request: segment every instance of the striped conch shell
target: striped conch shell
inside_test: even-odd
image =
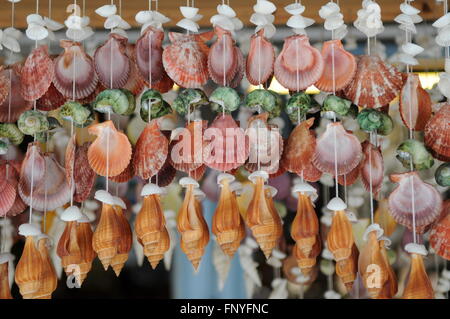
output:
[[[14,257],[12,254],[8,253],[3,253],[1,254],[0,255],[0,299],[13,299],[11,295],[9,279],[9,265],[12,261]]]
[[[93,233],[90,221],[86,216],[84,216],[77,220],[77,225],[76,232],[77,242],[81,252],[81,262],[79,265],[80,270],[79,277],[80,286],[86,278],[88,273],[91,269],[93,261],[97,255],[93,248]]]
[[[416,244],[411,243],[405,246],[405,250],[411,254],[411,268],[409,276],[403,294],[402,299],[434,299],[434,292],[429,278],[426,272],[423,260],[423,256],[427,256],[427,252],[424,246]]]
[[[164,253],[170,248],[170,240],[167,229],[165,225],[165,219],[160,199],[160,196],[165,192],[162,188],[154,184],[146,184],[140,193],[144,197],[142,206],[136,218],[135,225],[135,231],[138,238],[138,242],[144,247],[144,254],[147,258],[152,268],[155,269],[159,263],[164,257]]]
[[[380,292],[378,296],[379,299],[388,299],[392,298],[397,294],[398,288],[397,278],[393,269],[390,264],[387,253],[387,246],[389,246],[391,242],[387,237],[383,236],[379,240],[380,250],[387,274],[388,279]]]
[[[253,235],[258,243],[267,260],[269,258],[273,249],[277,244],[282,232],[280,215],[275,211],[274,212],[273,202],[268,200],[264,187],[264,183],[268,178],[268,174],[263,171],[256,171],[249,176],[249,179],[256,185],[252,199],[247,209],[246,222],[249,228],[251,228]]]
[[[222,251],[230,257],[232,257],[238,248],[242,240],[245,236],[245,227],[244,222],[241,216],[237,202],[236,195],[232,188],[232,183],[235,179],[233,175],[223,173],[218,175],[217,180],[220,189],[220,195],[216,209],[213,217],[212,232],[216,237],[217,243],[221,246]]]
[[[88,153],[88,160],[91,167],[96,173],[102,176],[116,176],[126,169],[131,159],[132,150],[131,145],[126,135],[116,129],[112,121],[109,120],[102,123],[91,125],[88,129],[89,133],[97,136],[94,142],[89,146]]]
[[[319,232],[319,222],[316,213],[314,209],[313,200],[317,198],[316,190],[308,184],[304,183],[299,183],[294,186],[293,193],[298,196],[297,212],[291,227],[291,237],[295,240],[296,244],[294,254],[297,259],[299,267],[304,275],[308,275],[316,263],[316,257],[320,254],[321,246]]]
[[[379,224],[384,231],[385,236],[391,236],[394,232],[397,226],[397,224],[393,217],[391,215],[389,211],[388,200],[385,198],[378,200],[378,206],[375,212],[375,214],[374,219],[375,223]]]
[[[34,294],[33,299],[51,299],[52,294],[56,289],[58,280],[55,269],[52,262],[49,252],[49,237],[45,235],[40,235],[38,241],[38,250],[40,254],[42,262],[42,271],[39,279],[40,283],[40,287],[38,291]]]
[[[132,233],[131,228],[125,215],[124,214],[124,210],[126,210],[126,205],[122,199],[118,197],[114,197],[114,202],[113,209],[116,215],[116,219],[119,225],[120,231],[120,237],[119,242],[117,248],[117,254],[113,258],[111,262],[111,266],[115,272],[116,276],[119,276],[121,271],[123,268],[125,263],[128,259],[128,254],[132,247]]]
[[[202,256],[203,256],[205,248],[209,240],[209,233],[207,225],[204,219],[200,201],[197,197],[204,193],[198,190],[199,184],[193,179],[188,177],[184,177],[179,182],[181,186],[186,187],[186,192],[184,200],[177,217],[177,228],[181,235],[181,248],[191,262],[195,270],[197,270]]]
[[[335,212],[333,217],[331,226],[327,236],[327,244],[328,248],[332,253],[336,262],[336,273],[343,281],[348,291],[350,291],[353,285],[353,283],[356,277],[357,267],[357,262],[359,253],[354,241],[351,223],[345,212],[347,206],[340,198],[335,197],[328,203],[327,208]]]

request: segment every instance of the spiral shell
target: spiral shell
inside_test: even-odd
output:
[[[73,122],[74,125],[78,127],[87,127],[93,120],[93,113],[86,107],[77,102],[69,101],[62,106],[59,111],[59,115],[62,119],[66,121]]]
[[[408,280],[405,287],[402,297],[404,299],[434,299],[434,292],[429,278],[426,272],[425,267],[423,261],[423,256],[418,254],[413,253],[411,256],[411,269]]]
[[[24,138],[24,135],[21,130],[20,131],[16,124],[10,123],[0,123],[0,137],[8,138],[8,139],[12,144],[17,145],[21,144]]]
[[[135,108],[135,99],[132,93],[125,89],[107,89],[98,94],[93,104],[94,109],[99,112],[106,113],[113,112],[120,115],[129,115],[133,113]]]
[[[120,273],[123,268],[125,263],[128,259],[128,254],[131,249],[132,245],[132,231],[127,219],[124,214],[122,207],[118,205],[114,205],[114,209],[116,216],[117,221],[120,227],[120,233],[121,233],[119,242],[117,248],[117,253],[111,261],[111,265],[117,277],[118,277]]]
[[[49,128],[49,123],[47,117],[42,113],[38,111],[33,110],[29,110],[24,112],[19,118],[17,123],[19,130],[23,133],[27,135],[32,135],[43,132],[47,131]]]

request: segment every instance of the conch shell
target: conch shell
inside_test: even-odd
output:
[[[45,234],[39,238],[38,243],[38,250],[40,254],[42,261],[42,270],[39,281],[40,281],[40,287],[38,291],[34,294],[33,299],[51,299],[52,293],[56,290],[58,278],[49,253],[48,244],[49,239]]]
[[[40,289],[40,276],[44,269],[44,262],[37,247],[37,243],[34,236],[28,236],[27,235],[23,252],[16,267],[15,276],[15,281],[19,287],[21,295],[25,299],[33,299],[35,295]]]
[[[4,254],[0,254],[0,299],[13,299],[11,295],[9,280],[9,264],[11,261],[7,253],[2,253]]]
[[[245,236],[245,227],[244,222],[241,216],[237,202],[236,195],[231,188],[230,185],[234,180],[234,176],[225,173],[218,175],[217,179],[220,189],[220,195],[217,207],[213,216],[212,231],[223,252],[230,257],[232,257],[238,248],[242,240]]]
[[[181,235],[181,248],[191,262],[195,270],[197,270],[202,256],[203,256],[205,248],[209,240],[209,233],[207,225],[204,219],[201,204],[195,193],[196,189],[198,189],[198,183],[191,178],[185,177],[180,180],[180,185],[186,187],[186,192],[184,200],[177,217],[177,228]]]
[[[143,189],[141,193],[144,197],[142,206],[136,218],[135,225],[135,229],[138,240],[144,249],[144,254],[147,258],[152,268],[155,269],[160,261],[164,258],[164,254],[170,247],[170,240],[167,229],[165,225],[165,219],[160,199],[160,196],[164,191],[158,186],[154,184],[147,184]]]
[[[247,209],[246,222],[248,226],[252,231],[253,235],[258,243],[267,260],[269,258],[279,239],[282,234],[281,220],[280,217],[274,208],[271,196],[267,196],[264,187],[264,183],[268,178],[267,172],[262,171],[256,171],[249,176],[249,179],[256,185],[252,199]]]
[[[116,215],[116,219],[119,225],[120,231],[120,239],[117,248],[117,253],[111,261],[111,265],[117,277],[118,276],[123,268],[125,263],[128,259],[128,254],[132,247],[132,233],[131,228],[126,217],[123,210],[127,208],[125,204],[120,198],[115,197],[116,202],[113,208]]]
[[[434,299],[434,292],[429,278],[426,272],[425,267],[423,261],[423,255],[418,253],[413,252],[411,255],[411,268],[408,280],[405,287],[402,298],[405,299]]]

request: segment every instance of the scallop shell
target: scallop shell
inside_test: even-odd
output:
[[[450,104],[444,104],[427,123],[424,130],[424,140],[425,144],[431,151],[434,157],[440,160],[445,161],[450,161]]]
[[[207,126],[207,121],[192,121],[186,125],[186,128],[183,128],[181,134],[177,136],[175,140],[173,138],[169,145],[170,151],[169,161],[174,168],[181,171],[188,172],[196,169],[203,165],[203,161],[201,152],[203,141],[203,133]]]
[[[32,109],[32,103],[24,100],[21,94],[21,84],[20,65],[15,65],[10,68],[5,70],[0,71],[0,76],[4,82],[5,79],[11,84],[7,85],[8,90],[4,96],[4,100],[3,103],[0,103],[0,122],[16,122],[21,114],[25,111]],[[11,91],[11,95],[9,95],[9,88]],[[7,110],[10,108],[10,111]]]
[[[127,39],[115,33],[111,33],[109,39],[95,51],[94,59],[96,72],[101,83],[108,88],[122,88],[127,82],[130,72],[130,60],[126,54],[126,47]]]
[[[53,62],[48,54],[47,46],[40,46],[35,48],[27,58],[20,72],[21,76],[21,83],[20,92],[23,98],[27,101],[33,101],[38,99],[43,96],[50,86],[54,76],[54,67]]]
[[[60,166],[52,155],[48,154],[41,154],[38,143],[30,143],[24,160],[23,160],[18,187],[18,191],[23,201],[28,205],[32,205],[33,208],[39,211],[50,211],[62,206],[70,200],[71,190],[65,178],[64,168]]]
[[[211,32],[207,32],[200,34],[193,34],[187,35],[185,34],[170,32],[169,37],[172,43],[164,49],[163,56],[163,65],[169,77],[181,87],[190,88],[197,88],[203,86],[207,81],[209,76],[208,71],[208,57],[209,49],[205,42],[211,40],[215,33]]]
[[[299,176],[304,178],[305,181],[310,182],[315,182],[319,181],[322,176],[323,173],[319,170],[313,165],[312,161],[309,161],[305,166],[305,168],[300,172]]]
[[[228,84],[229,87],[233,88],[237,88],[240,84],[244,76],[246,65],[243,54],[242,53],[240,49],[236,46],[234,48],[235,53],[237,57],[237,70],[235,75],[233,79]]]
[[[128,42],[127,47],[127,55],[132,61],[131,65],[130,66],[130,74],[128,78],[128,80],[124,87],[124,89],[126,89],[130,91],[136,96],[140,94],[144,88],[146,84],[145,80],[144,79],[139,72],[135,59],[135,45]]]
[[[357,66],[355,58],[351,53],[345,50],[340,40],[333,40],[324,42],[322,49],[322,56],[325,64],[323,73],[320,79],[314,84],[319,90],[329,92],[335,92],[344,88],[349,84],[356,72],[356,66]]]
[[[358,139],[355,135],[346,131],[340,122],[328,124],[325,132],[318,138],[313,159],[313,164],[321,171],[335,176],[335,163],[337,166],[337,171],[338,175],[348,174],[359,164],[362,157],[362,149]],[[336,147],[337,153],[337,164],[334,160],[334,151]],[[334,134],[336,134],[336,144],[335,146]]]
[[[152,86],[161,80],[163,75],[165,72],[162,60],[163,49],[162,44],[164,37],[164,31],[149,26],[137,41],[135,48],[135,59],[137,67],[142,77]]]
[[[422,87],[418,75],[410,73],[407,76],[401,91],[399,106],[400,104],[400,114],[404,124],[407,127],[417,131],[422,131],[431,116],[431,108],[432,102],[429,94]]]
[[[281,161],[281,166],[288,171],[294,173],[301,174],[302,170],[306,170],[310,164],[315,151],[316,143],[316,139],[313,133],[310,129],[314,122],[314,118],[311,118],[300,123],[294,128],[289,137],[285,146]]]
[[[403,294],[402,299],[434,299],[434,293],[432,285],[430,280],[426,272],[423,260],[423,256],[418,254],[413,253],[411,256],[411,270]]]
[[[132,151],[131,145],[126,135],[118,131],[114,126],[113,121],[107,121],[102,123],[91,125],[88,129],[89,133],[97,136],[94,142],[89,146],[88,153],[88,160],[91,167],[96,173],[102,176],[116,176],[126,169],[131,159]]]
[[[376,197],[381,189],[383,181],[384,173],[384,164],[382,154],[380,148],[375,146],[366,140],[362,145],[363,155],[363,159],[360,164],[361,168],[361,179],[366,190],[370,192],[370,180],[372,184],[372,191],[375,196]]]
[[[153,88],[161,93],[166,93],[173,89],[174,84],[174,81],[168,76],[166,72],[164,72],[163,76],[160,81],[157,82],[153,87]]]
[[[286,38],[281,52],[275,61],[274,70],[275,76],[280,83],[282,85],[292,91],[298,91],[303,90],[317,82],[320,78],[324,70],[324,61],[319,51],[310,45],[308,36],[303,35],[295,35]]]
[[[36,107],[38,110],[45,111],[51,111],[56,109],[60,107],[65,104],[67,100],[58,90],[54,85],[53,83],[52,83],[46,93],[36,101]]]
[[[15,201],[14,202],[7,213],[7,216],[15,216],[18,214],[22,213],[27,207],[27,205],[22,200],[18,191],[19,176],[19,172],[16,167],[11,163],[13,162],[8,162],[7,165],[9,165],[8,170],[8,175],[7,173],[9,183],[13,186],[16,191]],[[20,163],[19,168],[19,170],[21,165]]]
[[[168,141],[164,134],[159,129],[157,120],[152,120],[146,126],[142,132],[136,144],[135,153],[133,159],[133,164],[136,175],[144,179],[148,179],[157,173],[163,166],[168,155]]]
[[[14,203],[16,198],[16,188],[14,184],[12,184],[7,176],[7,169],[9,170],[13,169],[11,167],[7,168],[7,164],[2,164],[0,167],[0,216],[2,217],[6,215],[10,210]]]
[[[7,99],[9,95],[11,82],[9,81],[9,77],[3,69],[3,66],[0,66],[0,106]]]
[[[204,133],[203,156],[203,161],[207,167],[221,171],[228,171],[236,168],[244,164],[249,155],[248,140],[244,133],[244,131],[239,127],[230,114],[219,114]]]
[[[347,174],[338,176],[338,182],[341,186],[342,185],[348,186],[353,184],[357,181],[360,176],[362,161],[356,166],[356,167]]]
[[[415,218],[416,232],[423,233],[426,227],[435,221],[439,216],[442,206],[442,198],[438,191],[431,185],[422,181],[416,172],[406,172],[408,173],[394,174],[390,175],[390,179],[398,185],[389,196],[389,209],[392,216],[396,222],[412,230],[413,225],[412,210],[413,206],[415,210]],[[413,186],[414,192],[412,193],[412,188]]]
[[[55,75],[53,81],[54,85],[63,96],[75,100],[85,98],[91,94],[95,90],[98,81],[98,77],[95,71],[94,63],[91,57],[85,53],[80,43],[64,40],[59,43],[64,50],[54,61],[55,67]]]
[[[135,175],[133,161],[131,160],[126,168],[119,174],[115,176],[110,177],[109,179],[114,182],[117,183],[124,183],[130,181]],[[132,158],[134,157],[134,153],[135,153],[134,149],[132,149]]]
[[[352,80],[349,84],[343,91],[346,97],[351,100],[355,104],[363,107],[372,108],[378,108],[388,104],[399,94],[403,83],[401,73],[394,67],[385,63],[377,56],[361,56],[358,60],[356,73]]]
[[[249,53],[247,57],[246,70],[246,75],[249,82],[254,85],[258,85],[263,84],[273,75],[274,69],[275,55],[275,51],[272,45],[264,36],[264,31],[263,29],[253,35],[250,40],[250,48]]]
[[[217,38],[216,42],[211,46],[208,57],[208,68],[209,74],[214,82],[221,86],[225,86],[232,81],[236,74],[238,69],[238,58],[236,53],[235,44],[230,31],[228,31],[216,26],[215,31]]]
[[[429,238],[431,247],[433,248],[436,254],[447,260],[450,260],[450,200],[446,200],[444,203],[443,208],[440,219],[433,225],[431,229]]]

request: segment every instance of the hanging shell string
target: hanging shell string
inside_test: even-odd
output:
[[[76,57],[74,57],[73,60],[72,84],[72,100],[75,101],[76,99]],[[74,159],[71,164],[70,171],[71,169],[71,178],[70,182],[71,187],[70,206],[73,206],[73,199],[74,195],[73,195],[75,187],[74,182],[74,171],[75,157],[75,153],[74,155]],[[70,138],[72,138],[74,134],[74,125],[73,121],[70,121],[71,130],[70,133]],[[76,0],[74,0],[74,7],[77,7]]]
[[[335,174],[335,197],[339,197],[339,187],[338,180],[337,153],[337,142],[336,131],[334,128],[333,132],[334,146],[334,154]],[[333,95],[335,95],[336,82],[335,77],[334,48],[334,44],[332,44],[332,75],[333,91]],[[333,122],[336,123],[336,113],[334,113],[333,116]],[[334,30],[332,30],[332,39],[334,39]]]

